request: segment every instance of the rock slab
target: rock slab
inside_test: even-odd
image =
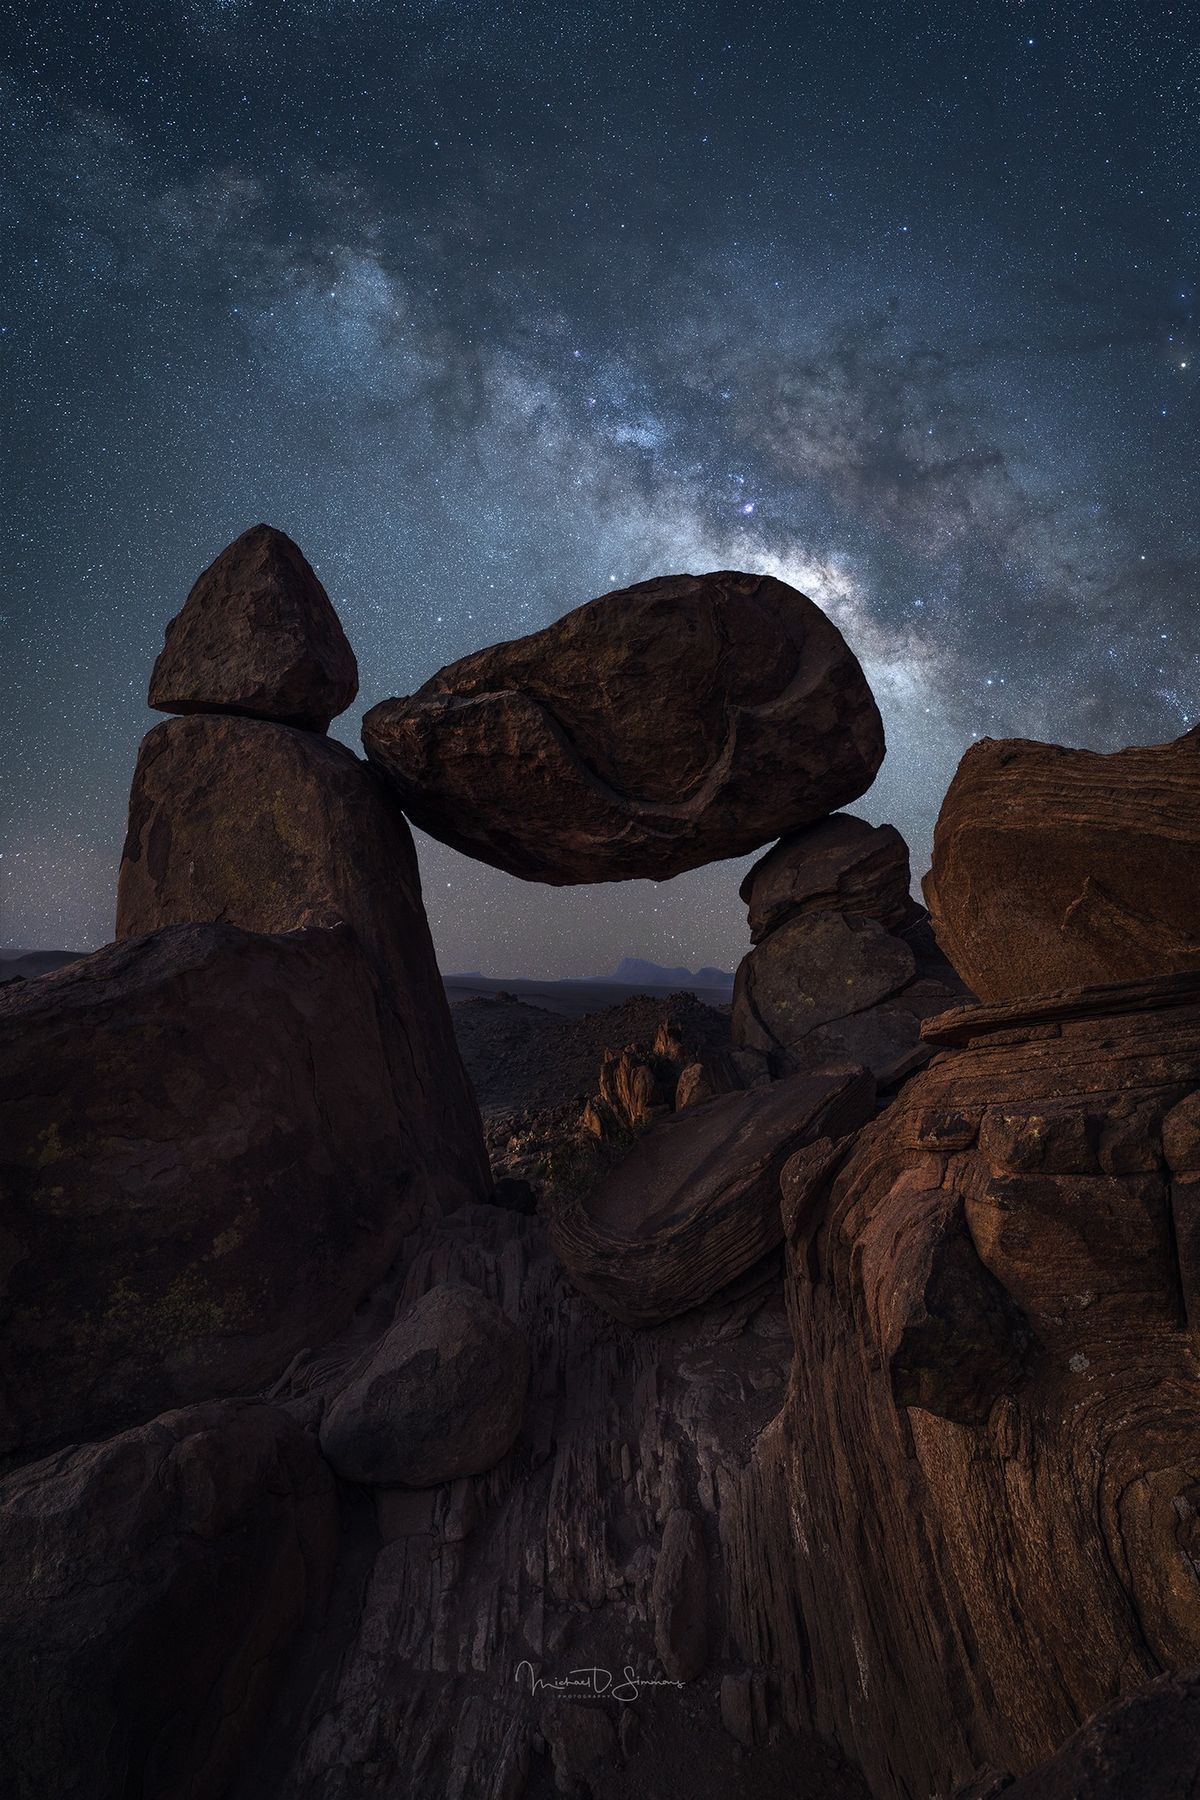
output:
[[[0,1456],[24,1455],[141,1421],[168,1407],[216,1395],[246,1393],[278,1374],[294,1352],[338,1331],[421,1215],[418,1144],[396,1106],[370,966],[345,925],[271,937],[226,925],[179,926],[110,946],[51,975],[0,990],[0,1255],[6,1298],[0,1321]]]
[[[346,1480],[369,1485],[430,1487],[490,1470],[512,1448],[520,1429],[530,1371],[529,1349],[524,1337],[497,1305],[473,1287],[444,1284],[430,1290],[398,1319],[370,1356],[367,1365],[332,1402],[321,1424],[321,1446],[332,1467]]]
[[[148,698],[152,708],[169,713],[226,712],[268,719],[321,732],[354,701],[359,686],[356,659],[326,592],[297,545],[282,532],[261,523],[240,534],[199,577],[179,614],[167,625],[165,645],[154,666]]]
[[[430,834],[473,857],[524,878],[558,885],[646,877],[661,880],[711,861],[747,853],[859,796],[871,783],[884,754],[883,726],[862,669],[834,625],[809,599],[772,577],[725,572],[659,578],[594,600],[531,636],[485,649],[441,670],[411,697],[385,701],[366,714],[362,735],[369,759],[387,774],[410,818]]]
[[[937,821],[925,895],[939,943],[969,987],[984,1001],[1005,1001],[1076,986],[1117,983],[1200,967],[1200,729],[1172,742],[1103,754],[1023,740],[983,740],[967,751],[950,785]]]

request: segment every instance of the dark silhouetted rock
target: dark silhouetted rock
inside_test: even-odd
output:
[[[410,1131],[405,1173],[416,1178],[426,1200],[440,1210],[487,1197],[490,1186],[477,1106],[460,1059],[422,903],[419,872],[408,826],[380,777],[340,743],[280,725],[250,719],[198,716],[167,721],[147,734],[139,753],[118,888],[117,935],[123,938],[185,921],[221,919],[257,932],[281,932],[309,922],[349,921],[379,976],[371,1007],[379,1012],[396,1098]]]
[[[588,1796],[593,1793],[592,1780],[612,1766],[618,1754],[617,1734],[612,1719],[598,1706],[584,1704],[578,1701],[559,1699],[546,1705],[541,1719],[542,1731],[551,1755],[556,1792],[571,1796]]]
[[[969,987],[984,1000],[1008,1000],[1080,985],[1113,983],[1200,967],[1200,731],[1194,730],[1174,742],[1102,754],[1021,740],[984,740],[968,749],[946,794],[935,830],[932,865],[924,890],[939,942]]]
[[[652,1602],[655,1624],[655,1645],[663,1669],[670,1679],[687,1682],[701,1675],[708,1663],[708,1567],[702,1523],[695,1513],[685,1508],[674,1508],[667,1516],[652,1585]]]
[[[338,1540],[334,1485],[312,1439],[277,1408],[251,1402],[222,1402],[167,1414],[107,1442],[64,1451],[0,1481],[0,1687],[5,1723],[0,1738],[0,1789],[14,1800],[113,1800],[222,1799],[263,1721],[297,1630],[324,1601]]]
[[[444,1285],[431,1289],[401,1315],[369,1357],[369,1361],[327,1409],[321,1428],[321,1447],[339,1476],[363,1484],[429,1487],[489,1470],[514,1446],[523,1416],[530,1363],[527,1341],[497,1305],[473,1287]]]
[[[173,713],[221,712],[249,715],[321,732],[354,701],[359,686],[356,659],[326,592],[296,544],[282,532],[261,523],[247,530],[225,549],[196,581],[181,612],[167,626],[165,647],[154,664],[148,703],[156,710]]]
[[[1071,1737],[1048,1763],[1021,1779],[993,1790],[1008,1800],[1196,1800],[1200,1793],[1200,1671],[1161,1678],[1137,1694],[1103,1710]]]
[[[859,1069],[816,1077],[799,1076],[748,1092],[731,1093],[657,1121],[620,1164],[581,1196],[558,1195],[550,1212],[550,1240],[574,1282],[586,1295],[626,1324],[652,1324],[686,1311],[727,1286],[782,1240],[778,1184],[781,1169],[791,1152],[812,1138],[853,1130],[874,1112],[874,1083]]]
[[[0,989],[0,1229],[6,1297],[0,1317],[0,1453],[32,1452],[146,1419],[166,1407],[218,1394],[245,1393],[278,1374],[296,1350],[333,1334],[389,1266],[422,1212],[418,1145],[395,1100],[371,967],[345,926],[272,937],[209,924],[178,928],[116,944],[37,981]]]
[[[890,932],[905,928],[922,914],[911,898],[908,848],[899,832],[889,824],[875,827],[851,815],[837,814],[782,839],[752,867],[738,891],[748,907],[752,942],[757,943],[776,926],[803,913],[836,913],[874,920]]]
[[[756,865],[740,890],[749,904],[754,948],[743,958],[736,975],[732,1015],[733,1041],[768,1058],[777,1073],[813,1071],[861,1061],[883,1086],[891,1086],[929,1059],[920,1037],[920,1021],[962,998],[962,985],[932,939],[923,910],[910,899],[908,852],[903,840],[891,826],[875,827],[842,815],[786,839]]]
[[[783,1171],[789,1302],[797,1349],[785,1408],[758,1440],[740,1523],[722,1534],[742,1655],[777,1682],[789,1723],[834,1738],[859,1763],[877,1800],[954,1791],[983,1767],[1026,1776],[1112,1698],[1199,1663],[1200,1398],[1190,1306],[1200,1258],[1200,975],[1177,976],[954,1011],[924,1027],[938,1054],[855,1139],[807,1146]]]
[[[422,828],[467,854],[529,880],[565,884],[641,877],[666,878],[714,860],[748,853],[777,835],[813,821],[867,790],[884,755],[883,727],[862,670],[836,628],[812,602],[772,577],[722,572],[661,578],[591,601],[534,635],[480,651],[442,670],[410,698],[388,700],[367,713],[362,732],[369,759],[387,772],[408,815]]]

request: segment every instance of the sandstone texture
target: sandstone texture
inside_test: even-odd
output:
[[[835,627],[811,601],[772,577],[722,572],[659,578],[591,601],[537,634],[475,653],[438,672],[412,697],[384,701],[366,714],[362,737],[370,760],[386,772],[410,818],[427,832],[473,857],[527,879],[562,884],[644,877],[663,879],[711,861],[741,855],[852,800],[869,788],[884,754],[883,725],[861,668]]]
[[[0,989],[0,1254],[6,1302],[0,1317],[0,1455],[24,1454],[143,1420],[166,1407],[216,1395],[245,1393],[278,1374],[296,1350],[340,1329],[367,1288],[382,1277],[420,1213],[420,1144],[396,1104],[370,967],[346,926],[269,937],[225,925],[182,926],[113,945],[42,979]]]
[[[523,1336],[495,1303],[474,1288],[447,1284],[434,1287],[402,1315],[373,1350],[366,1365],[338,1395],[325,1414],[321,1428],[321,1448],[339,1475],[352,1482],[422,1488],[485,1472],[510,1451],[520,1430],[529,1376],[529,1349]]]
[[[774,1073],[813,1071],[857,1061],[869,1068],[883,1087],[893,1085],[929,1058],[920,1038],[921,1021],[962,997],[962,985],[932,939],[923,909],[910,899],[908,847],[892,826],[874,827],[849,815],[837,815],[783,840],[755,865],[742,884],[754,946],[738,966],[733,999],[733,1042],[767,1058]]]
[[[232,1400],[173,1412],[102,1443],[64,1451],[0,1481],[0,1688],[5,1723],[0,1738],[0,1790],[15,1800],[221,1800],[259,1733],[297,1632],[322,1604],[332,1575],[337,1536],[334,1484],[311,1438],[274,1406]]]
[[[925,894],[939,942],[968,986],[984,1000],[1007,1000],[1077,985],[1112,983],[1200,968],[1200,729],[1172,742],[1102,754],[1021,740],[983,740],[967,751],[948,790],[938,818]]]
[[[270,719],[320,732],[353,702],[359,685],[356,659],[323,587],[297,545],[282,532],[260,523],[238,536],[198,578],[181,612],[167,625],[165,647],[154,664],[148,703],[156,710],[172,713],[225,712]]]
[[[339,743],[270,722],[232,717],[198,716],[167,721],[148,733],[139,752],[118,887],[117,934],[122,939],[186,921],[223,920],[259,932],[283,932],[305,924],[348,921],[373,966],[376,992],[365,1003],[385,1041],[395,1102],[404,1115],[411,1142],[406,1163],[430,1205],[442,1209],[485,1196],[489,1184],[478,1109],[459,1056],[424,910],[416,858],[407,824],[379,776]]]
[[[827,1734],[860,1763],[876,1800],[953,1792],[983,1767],[1025,1777],[1112,1698],[1200,1662],[1200,1584],[1195,1537],[1200,1493],[1200,1402],[1194,1337],[1200,1263],[1200,976],[1178,975],[953,1012],[924,1027],[939,1054],[856,1139],[808,1146],[783,1171],[789,1302],[797,1351],[787,1403],[760,1441],[731,1552],[740,1569],[734,1607],[746,1659],[770,1669],[793,1725]]]
[[[695,1307],[733,1282],[782,1241],[779,1175],[790,1153],[812,1139],[853,1130],[874,1112],[874,1083],[863,1071],[853,1068],[818,1076],[797,1076],[757,1090],[730,1093],[664,1118],[638,1140],[628,1156],[581,1195],[558,1193],[550,1204],[551,1243],[580,1291],[626,1324],[653,1324]]]

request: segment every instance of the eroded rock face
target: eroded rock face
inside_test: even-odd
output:
[[[834,913],[876,920],[888,931],[903,929],[921,915],[910,894],[910,869],[907,845],[898,831],[889,824],[874,826],[852,815],[836,814],[787,837],[770,849],[749,871],[738,890],[748,909],[752,942],[757,943],[776,926],[803,913]]]
[[[372,968],[345,926],[267,937],[226,925],[183,926],[111,946],[40,980],[0,990],[0,1230],[6,1299],[0,1318],[0,1454],[22,1454],[118,1428],[195,1398],[248,1392],[277,1375],[296,1350],[332,1335],[389,1265],[421,1214],[420,1147],[396,1103]]]
[[[524,1337],[496,1304],[474,1288],[442,1284],[430,1290],[399,1318],[374,1350],[366,1366],[334,1400],[321,1423],[321,1447],[334,1468],[346,1480],[365,1484],[428,1487],[488,1471],[512,1448],[520,1429],[530,1370],[529,1348]]]
[[[625,1324],[648,1325],[679,1315],[728,1286],[782,1240],[778,1180],[787,1156],[810,1139],[853,1130],[874,1111],[874,1083],[859,1069],[834,1074],[799,1076],[751,1091],[729,1093],[659,1120],[636,1144],[628,1156],[581,1197],[559,1195],[552,1205],[549,1236],[556,1253],[581,1291]]]
[[[770,577],[723,572],[659,578],[593,601],[529,637],[488,648],[443,669],[410,698],[387,700],[366,715],[362,735],[369,759],[386,772],[410,817],[424,829],[463,852],[523,878],[561,884],[641,877],[663,879],[711,861],[745,853],[846,803],[868,788],[885,753],[881,721],[862,670],[836,628],[810,600]]]
[[[747,1659],[774,1672],[792,1722],[829,1734],[857,1759],[879,1800],[953,1791],[985,1766],[1023,1776],[1112,1698],[1200,1661],[1200,1586],[1193,1561],[1200,1478],[1200,1407],[1192,1307],[1200,1237],[1192,1225],[1200,1186],[1200,977],[1182,976],[954,1012],[925,1028],[941,1052],[853,1142],[809,1146],[783,1172],[789,1294],[797,1351],[787,1405],[761,1439],[740,1522],[726,1537]]]
[[[1189,1800],[1200,1791],[1200,1672],[1192,1671],[1186,1675],[1162,1678],[1141,1692],[1104,1710],[1072,1737],[1048,1763],[1013,1784],[999,1783],[993,1791],[1004,1800],[1147,1800]]]
[[[150,731],[139,750],[118,889],[117,934],[121,939],[185,921],[221,919],[258,932],[283,932],[310,922],[349,921],[377,971],[377,992],[371,1003],[385,1041],[395,1099],[409,1126],[408,1174],[416,1176],[430,1205],[446,1209],[486,1195],[490,1186],[478,1110],[459,1056],[422,902],[419,873],[409,828],[379,776],[339,743],[267,721],[198,715],[169,721]]]
[[[857,1061],[870,1068],[882,1086],[892,1085],[928,1059],[920,1038],[921,1021],[961,998],[962,986],[930,935],[923,910],[910,899],[908,848],[892,826],[875,827],[842,814],[785,839],[751,870],[740,891],[748,903],[754,948],[742,959],[735,981],[732,1018],[734,1043],[768,1057],[776,1073],[821,1069]]]
[[[198,578],[181,612],[167,626],[165,647],[154,664],[148,703],[156,710],[173,713],[224,712],[248,715],[321,731],[354,701],[359,686],[356,659],[323,587],[297,545],[282,532],[260,523],[238,536]]]
[[[984,740],[968,749],[948,790],[938,819],[925,894],[939,942],[969,987],[984,1000],[1007,1000],[1076,985],[1111,983],[1200,968],[1200,730],[1172,742],[1102,754],[1022,740]]]
[[[333,1483],[314,1442],[277,1407],[232,1400],[173,1412],[111,1440],[61,1452],[0,1481],[0,1682],[6,1724],[0,1738],[0,1788],[16,1800],[124,1800],[133,1792],[151,1799],[220,1800],[261,1725],[299,1626],[322,1604],[332,1572],[338,1532]]]

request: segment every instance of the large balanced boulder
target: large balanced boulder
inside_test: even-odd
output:
[[[754,1090],[728,1093],[658,1120],[625,1158],[584,1193],[561,1192],[550,1204],[550,1238],[555,1251],[577,1288],[623,1323],[651,1325],[694,1308],[736,1280],[783,1240],[778,1184],[783,1165],[795,1150],[813,1140],[854,1130],[873,1115],[875,1084],[861,1068],[816,1076],[797,1076]]]
[[[157,710],[172,713],[227,712],[269,719],[322,732],[354,700],[359,682],[356,660],[324,588],[296,544],[282,532],[261,523],[243,533],[200,575],[180,613],[167,625],[165,646],[157,660],[151,677],[149,704]]]
[[[270,937],[223,925],[183,926],[113,945],[42,979],[0,989],[0,1265],[5,1299],[0,1314],[0,1456],[24,1456],[145,1419],[167,1407],[211,1396],[250,1392],[279,1373],[296,1351],[334,1335],[389,1266],[423,1211],[422,1144],[395,1097],[391,1057],[371,965],[345,925]]]
[[[395,1102],[404,1115],[409,1142],[405,1170],[438,1211],[487,1196],[489,1184],[478,1109],[460,1058],[422,901],[419,871],[409,828],[381,777],[339,742],[262,720],[197,715],[167,721],[148,733],[139,751],[118,888],[117,933],[121,939],[185,921],[221,919],[257,932],[284,932],[308,922],[348,921],[377,972],[376,990],[369,1003],[383,1033]]]
[[[362,735],[369,759],[387,773],[408,815],[427,832],[473,857],[525,878],[559,885],[640,877],[664,879],[711,861],[741,855],[850,801],[869,787],[884,755],[883,726],[862,669],[834,625],[810,600],[772,577],[728,572],[663,577],[595,599],[533,635],[479,651],[439,671],[412,697],[388,700],[366,714]]]
[[[277,1408],[252,1402],[221,1402],[167,1414],[107,1442],[64,1451],[0,1481],[0,1696],[5,1724],[0,1736],[0,1792],[23,1800],[221,1800],[260,1728],[299,1629],[324,1602],[338,1541],[334,1484],[313,1440]]]
[[[1162,1675],[1200,1664],[1200,1394],[1194,1353],[1200,1286],[1200,976],[1178,975],[952,1012],[924,1027],[938,1054],[853,1141],[806,1149],[783,1172],[789,1304],[797,1348],[786,1406],[759,1440],[740,1524],[730,1519],[725,1545],[743,1654],[777,1681],[789,1722],[835,1739],[860,1765],[877,1800],[952,1793],[984,1767],[1024,1776],[1099,1709]]]
[[[923,909],[910,898],[908,846],[891,825],[875,827],[849,815],[836,815],[783,840],[755,865],[742,884],[754,946],[737,969],[731,1017],[734,1044],[766,1057],[776,1073],[817,1070],[856,1061],[869,1067],[883,1086],[893,1084],[929,1058],[920,1040],[921,1021],[961,998],[962,986],[931,938]]]
[[[1110,983],[1200,967],[1200,728],[1173,742],[1103,754],[1022,740],[983,740],[967,751],[946,794],[935,830],[931,868],[924,892],[939,942],[969,987],[984,1000],[1008,1000],[1076,985]]]
[[[489,1470],[513,1447],[522,1423],[531,1359],[525,1337],[494,1302],[472,1287],[444,1284],[429,1290],[399,1318],[323,1416],[320,1447],[340,1476],[353,1482],[386,1486],[429,1487]]]

